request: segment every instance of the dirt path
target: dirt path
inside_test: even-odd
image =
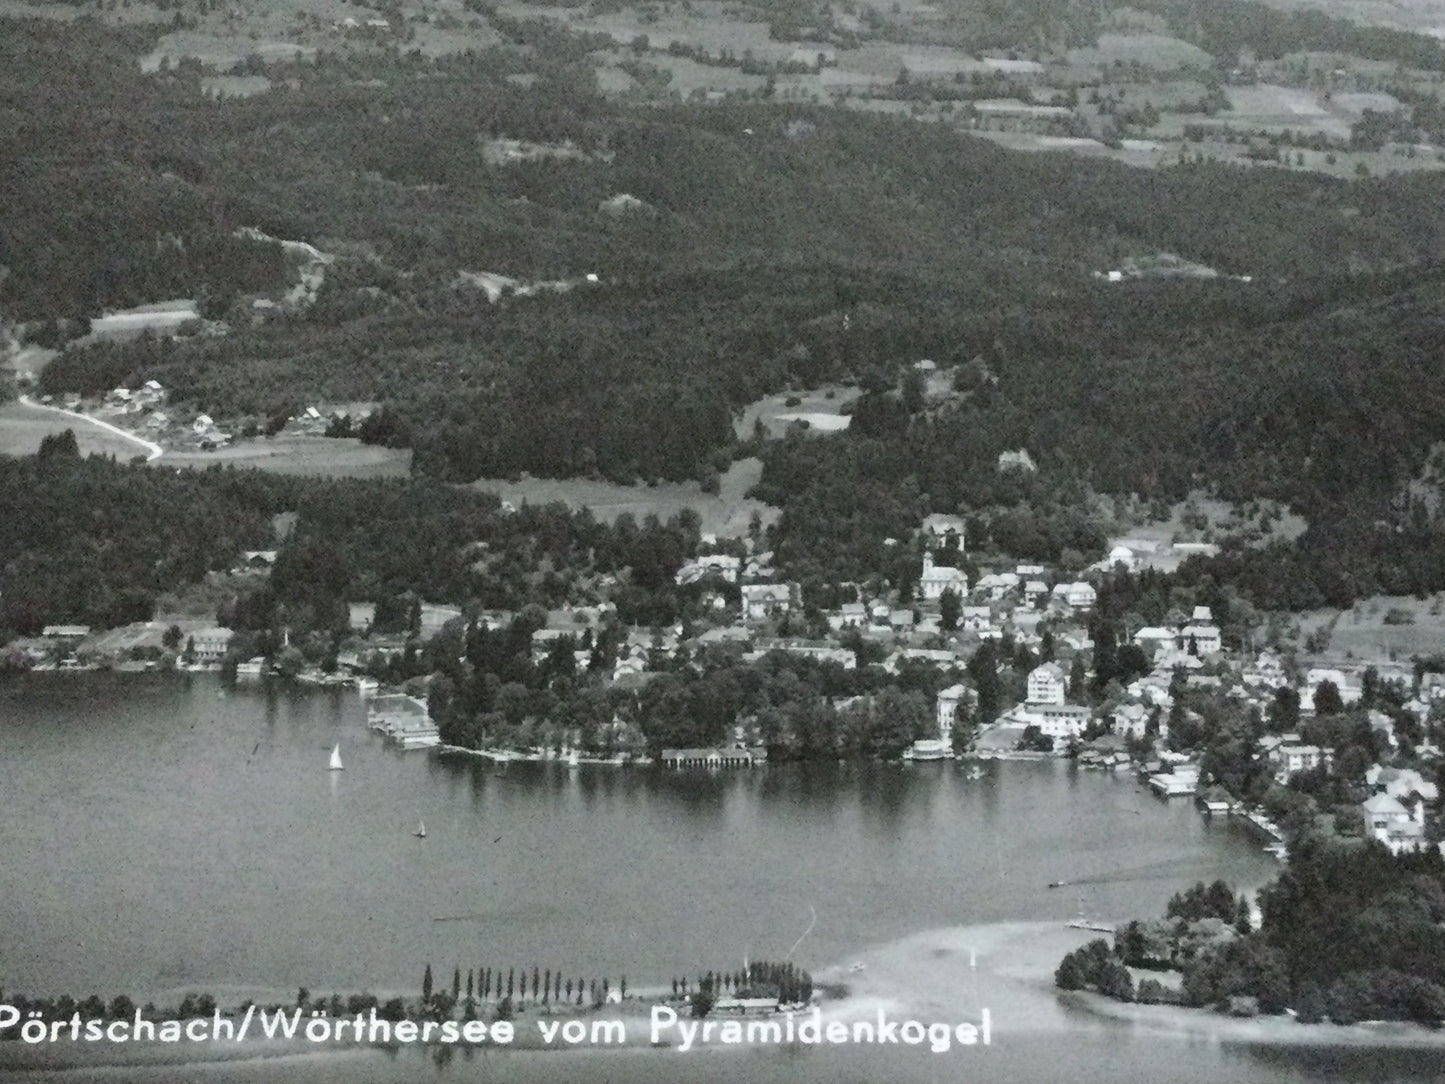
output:
[[[38,403],[26,395],[20,395],[18,399],[21,405],[32,409],[52,412],[79,420],[100,428],[111,434],[131,442],[145,449],[147,453],[147,461],[152,461],[164,454],[164,450],[160,445],[146,440],[120,427],[85,414]]]

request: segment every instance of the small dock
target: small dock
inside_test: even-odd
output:
[[[1116,928],[1114,924],[1079,918],[1066,923],[1067,928],[1110,934],[1116,934]]]

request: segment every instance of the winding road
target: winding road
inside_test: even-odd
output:
[[[24,406],[38,410],[49,411],[68,416],[98,427],[110,433],[132,442],[146,449],[148,462],[153,461],[165,453],[160,445],[144,439],[129,431],[107,422],[82,413],[36,402],[27,395],[18,396],[18,401]]]

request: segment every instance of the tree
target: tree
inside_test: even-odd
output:
[[[946,631],[952,631],[956,629],[961,610],[961,601],[956,592],[949,588],[943,591],[939,599],[940,611],[940,627]]]
[[[36,454],[37,463],[55,459],[80,459],[80,454],[74,430],[68,428],[59,434],[51,434],[42,438]]]
[[[429,963],[425,967],[422,986],[422,998],[423,1002],[430,1002],[433,991],[433,981],[432,970]]]
[[[182,631],[178,625],[172,624],[167,628],[162,637],[162,643],[165,648],[172,651],[176,650],[180,643],[183,635]]]
[[[1071,952],[1064,957],[1055,973],[1055,982],[1058,987],[1065,990],[1080,990],[1085,988],[1086,982],[1084,972],[1076,958],[1075,954]]]
[[[1314,708],[1317,716],[1338,715],[1346,709],[1335,682],[1325,678],[1317,685],[1314,696]]]

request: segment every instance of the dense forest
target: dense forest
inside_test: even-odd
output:
[[[242,225],[313,242],[336,256],[315,305],[258,328],[241,318],[225,337],[69,351],[45,373],[45,391],[93,391],[142,377],[159,379],[178,401],[220,416],[266,415],[312,401],[381,401],[386,409],[365,438],[416,447],[418,472],[447,481],[518,472],[640,478],[707,477],[727,463],[730,414],[761,393],[939,354],[969,359],[1001,339],[1020,360],[990,434],[1047,426],[1076,432],[1067,454],[1090,461],[1106,487],[1136,455],[1071,423],[1136,380],[1141,351],[1156,349],[1171,360],[1118,407],[1131,415],[1201,361],[1173,339],[1182,317],[1201,353],[1251,358],[1257,344],[1214,327],[1264,319],[1292,290],[1278,282],[1339,270],[1410,266],[1431,258],[1445,238],[1439,180],[1426,176],[1362,183],[1198,165],[1150,173],[1107,162],[1015,154],[941,126],[784,103],[634,107],[602,100],[578,79],[588,69],[568,36],[430,61],[417,55],[331,56],[276,67],[286,86],[235,101],[203,97],[194,65],[144,77],[132,65],[145,35],[108,37],[96,25],[10,20],[4,40],[14,55],[55,54],[55,85],[35,83],[12,64],[0,101],[16,116],[0,154],[1,181],[22,200],[0,226],[0,312],[19,319],[91,314],[105,307],[182,292],[200,297],[208,314],[231,315],[235,299],[275,290],[284,262],[274,247],[233,237]],[[1172,301],[1101,290],[1087,276],[1123,256],[1166,250],[1257,281],[1262,300],[1222,285],[1179,286]],[[461,271],[599,283],[562,293],[489,302]],[[499,165],[484,149],[499,136],[570,146],[568,153]],[[522,60],[541,78],[527,89],[508,82]],[[102,166],[65,148],[114,147]],[[1054,381],[1061,369],[1089,379]]]
[[[1445,1018],[1445,864],[1437,850],[1393,856],[1378,843],[1333,844],[1307,838],[1292,849],[1285,873],[1259,893],[1262,925],[1251,932],[1248,909],[1226,885],[1198,886],[1172,900],[1163,922],[1132,922],[1120,930],[1112,947],[1102,939],[1066,957],[1056,973],[1056,984],[1065,989],[1092,988],[1123,1000],[1166,1001],[1239,1012],[1278,1013],[1291,1008],[1301,1021],[1348,1024],[1364,1020],[1411,1020],[1437,1027]],[[1172,996],[1158,980],[1144,979],[1135,985],[1127,967],[1182,971],[1182,990]]]
[[[433,60],[385,51],[278,64],[285,85],[243,100],[205,97],[195,64],[142,76],[134,61],[155,33],[17,19],[4,21],[0,186],[20,200],[0,222],[0,313],[23,320],[93,314],[103,307],[187,292],[232,324],[227,335],[70,347],[42,373],[43,392],[92,391],[158,378],[177,405],[262,424],[312,402],[378,402],[361,439],[412,448],[418,477],[449,482],[518,474],[711,481],[735,455],[764,446],[732,431],[735,413],[764,393],[840,379],[863,387],[849,431],[823,440],[796,435],[767,447],[759,495],[785,510],[773,542],[783,571],[811,586],[883,573],[897,587],[910,575],[886,546],[931,511],[968,513],[970,546],[1077,567],[1099,555],[1105,536],[1094,496],[1131,493],[1162,503],[1200,487],[1230,499],[1276,498],[1303,514],[1312,527],[1301,541],[1191,564],[1185,577],[1239,580],[1258,606],[1337,604],[1374,590],[1423,591],[1445,586],[1445,550],[1429,503],[1399,497],[1445,429],[1438,380],[1445,281],[1431,263],[1445,239],[1444,181],[1429,173],[1360,182],[1199,164],[1147,172],[1104,161],[1015,154],[942,126],[778,102],[636,107],[601,99],[585,80],[587,43],[518,23],[507,46]],[[315,243],[335,256],[315,302],[253,325],[246,299],[291,274],[278,246],[236,238],[243,225]],[[1240,279],[1098,283],[1092,271],[1166,249]],[[491,300],[462,271],[567,280],[574,288]],[[899,376],[925,356],[952,370],[953,394],[930,401]],[[483,152],[502,136],[566,145],[566,152],[503,165]],[[420,592],[470,598],[458,572],[390,577]],[[998,452],[1024,447],[1039,463],[1036,477],[997,474]],[[110,601],[70,599],[65,612],[109,613]],[[47,80],[29,78],[23,57],[47,56]],[[523,69],[539,76],[529,88],[508,80]],[[1250,4],[1240,19],[1270,21]]]
[[[942,404],[908,396],[902,384],[865,393],[846,432],[821,441],[797,435],[769,447],[757,495],[785,509],[776,539],[780,555],[821,575],[848,578],[889,563],[884,544],[929,512],[967,512],[971,549],[1069,563],[1096,556],[1104,540],[1087,495],[1131,492],[1151,501],[1178,501],[1199,487],[1239,503],[1271,497],[1302,513],[1312,526],[1300,540],[1189,563],[1184,576],[1236,583],[1261,607],[1293,609],[1340,604],[1375,592],[1416,593],[1445,588],[1445,536],[1430,501],[1405,491],[1445,432],[1445,404],[1437,395],[1445,319],[1445,280],[1433,270],[1292,284],[1132,285],[1105,304],[1041,307],[958,341],[953,396]],[[997,472],[997,454],[1015,447],[1026,447],[1040,467],[1037,475]]]
[[[557,504],[504,511],[496,497],[446,485],[392,481],[321,480],[216,468],[202,472],[175,472],[78,456],[72,433],[48,439],[37,457],[0,460],[0,638],[37,632],[45,624],[71,622],[110,626],[151,618],[158,597],[234,567],[245,550],[278,549],[276,563],[263,587],[251,584],[228,620],[237,629],[334,629],[344,627],[346,601],[373,601],[394,608],[401,599],[456,603],[475,609],[596,603],[600,577],[614,577],[608,592],[625,622],[660,626],[701,610],[700,586],[676,587],[673,573],[699,546],[697,519],[685,513],[666,524],[622,516],[611,526]]]

